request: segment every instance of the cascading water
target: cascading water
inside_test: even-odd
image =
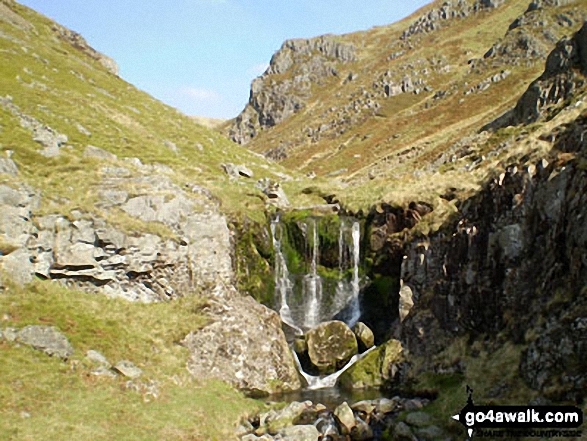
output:
[[[317,265],[319,253],[319,243],[318,226],[316,220],[312,220],[310,224],[312,228],[312,258],[310,266],[310,273],[304,277],[304,285],[303,296],[306,301],[306,313],[304,319],[304,325],[307,329],[314,327],[320,323],[320,319],[322,292],[322,279],[317,273]]]
[[[303,330],[309,330],[324,321],[339,319],[351,327],[359,320],[361,314],[359,301],[360,285],[359,269],[360,263],[360,224],[356,220],[341,219],[338,237],[338,265],[339,273],[338,280],[330,278],[328,285],[318,272],[320,261],[320,239],[319,220],[310,218],[306,223],[299,223],[305,242],[305,254],[308,259],[307,273],[302,276],[290,274],[283,248],[284,228],[278,215],[271,223],[271,231],[275,255],[275,296],[279,303],[279,312],[283,322],[295,329],[297,333],[303,334]],[[365,356],[367,352],[354,356],[339,372],[323,377],[309,375],[304,371],[296,355],[296,360],[300,371],[309,384],[308,389],[317,389],[333,387],[341,374],[358,360]]]
[[[270,226],[275,254],[275,297],[278,302],[279,311],[283,321],[296,329],[311,329],[326,320],[340,319],[352,327],[360,318],[360,305],[359,301],[360,285],[359,269],[360,263],[360,223],[355,221],[351,223],[344,219],[341,220],[338,238],[338,263],[339,273],[338,280],[332,280],[325,286],[324,281],[318,272],[320,260],[320,247],[319,220],[312,219],[300,224],[305,242],[305,250],[309,255],[307,274],[300,275],[290,274],[283,250],[284,227],[278,215],[272,222]]]
[[[341,375],[358,361],[365,357],[367,354],[376,349],[377,347],[373,346],[363,353],[354,355],[346,364],[343,368],[332,374],[325,376],[314,376],[307,373],[303,370],[297,354],[293,350],[292,352],[298,369],[308,384],[308,389],[313,390],[325,388],[334,387],[338,379]]]
[[[360,285],[359,274],[360,252],[360,225],[358,222],[354,222],[352,228],[352,240],[353,248],[352,246],[353,262],[353,276],[351,284],[352,289],[352,293],[350,309],[350,318],[348,324],[352,327],[359,319],[361,314],[359,301]]]
[[[296,325],[292,316],[290,308],[288,304],[288,299],[293,291],[293,285],[291,281],[286,261],[281,249],[281,239],[283,234],[281,228],[279,214],[271,223],[270,227],[275,253],[275,289],[280,301],[280,307],[279,311],[282,321],[298,331],[299,334],[303,334],[302,330]]]

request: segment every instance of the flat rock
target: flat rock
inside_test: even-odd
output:
[[[278,433],[283,441],[318,441],[320,434],[315,426],[311,425],[297,425],[295,426],[290,426],[283,429]]]
[[[74,350],[68,340],[56,327],[48,326],[30,325],[20,330],[16,340],[21,343],[29,345],[38,350],[40,350],[51,356],[55,356],[63,359],[67,359],[73,354]]]
[[[115,371],[131,379],[135,379],[141,376],[143,372],[141,369],[136,366],[131,362],[127,360],[120,360],[113,368]]]
[[[92,363],[98,365],[105,367],[108,369],[112,366],[111,365],[108,361],[104,355],[97,351],[93,350],[89,350],[86,354],[86,360],[87,360]]]

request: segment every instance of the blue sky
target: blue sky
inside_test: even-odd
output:
[[[251,80],[263,72],[273,54],[287,38],[307,38],[328,33],[338,34],[352,32],[395,22],[430,2],[422,0],[187,0],[17,0],[69,28],[82,34],[94,48],[115,59],[119,66],[121,77],[157,98],[187,114],[221,118],[233,118],[242,110],[248,99]]]

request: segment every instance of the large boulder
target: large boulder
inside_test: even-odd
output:
[[[311,363],[323,374],[327,374],[332,373],[344,366],[354,355],[358,353],[358,344],[354,333],[346,324],[340,321],[329,321],[321,324],[308,332],[306,337],[308,346],[308,353]]]
[[[242,297],[232,288],[218,288],[214,290],[210,315],[213,322],[199,331],[188,334],[182,342],[189,350],[188,370],[195,378],[216,378],[229,383],[248,394],[257,396],[300,389],[301,385],[293,357],[281,328],[281,321],[277,313],[259,304],[252,297]]]
[[[404,360],[403,349],[401,343],[397,340],[390,340],[369,353],[341,375],[339,382],[344,388],[349,389],[380,388],[387,385],[395,380],[401,364]]]
[[[26,327],[19,331],[16,340],[21,343],[29,345],[38,350],[40,350],[51,356],[67,359],[73,354],[74,350],[72,346],[68,340],[56,327],[48,326],[31,325]]]

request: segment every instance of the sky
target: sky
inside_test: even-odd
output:
[[[319,35],[348,33],[397,22],[431,1],[428,0],[172,0],[17,0],[23,4],[32,8],[82,35],[92,47],[114,59],[119,66],[122,78],[167,104],[177,108],[185,114],[226,119],[236,117],[248,101],[251,81],[265,71],[272,56],[286,39],[315,37]]]

